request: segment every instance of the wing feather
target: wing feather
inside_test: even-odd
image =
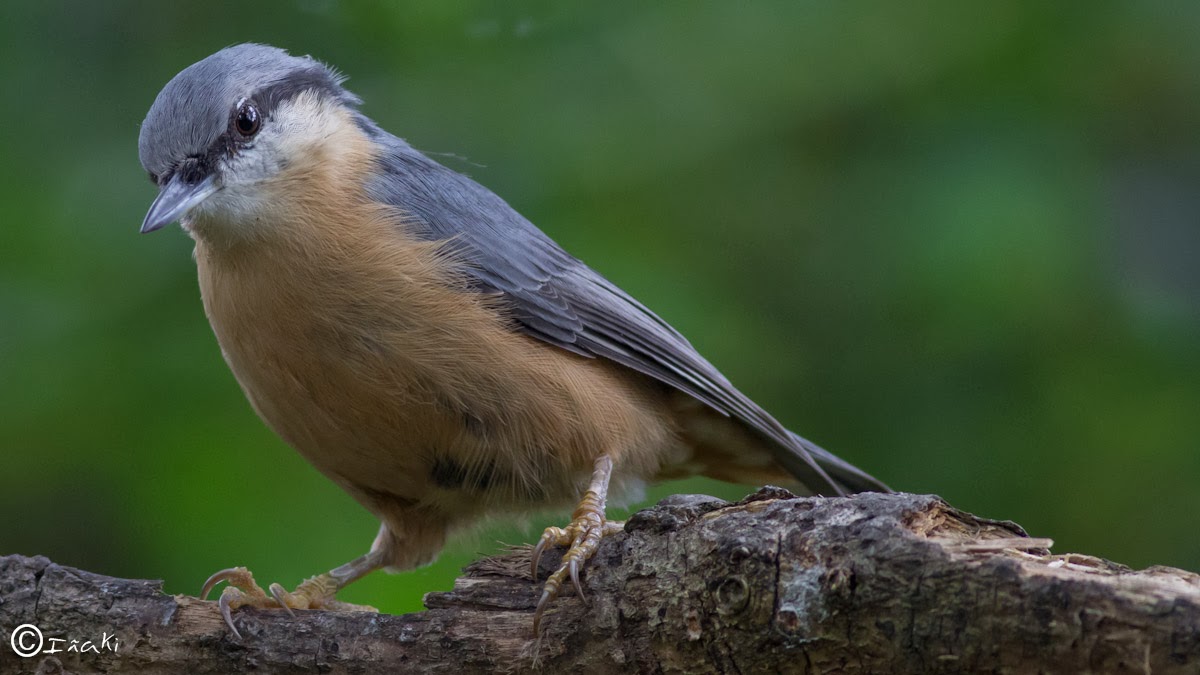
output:
[[[695,350],[685,338],[646,307],[560,247],[496,195],[465,176],[436,163],[364,118],[359,125],[387,150],[379,156],[380,171],[369,187],[372,198],[407,211],[406,225],[425,239],[447,241],[455,256],[460,256],[479,291],[504,294],[520,331],[583,356],[609,359],[683,391],[724,415],[734,417],[768,440],[778,461],[814,492],[829,495],[864,489],[887,490],[883,484],[786,429],[737,389]]]

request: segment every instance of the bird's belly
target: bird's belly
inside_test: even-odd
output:
[[[307,460],[376,513],[405,507],[433,509],[452,520],[462,520],[486,511],[528,509],[573,504],[589,474],[593,457],[611,446],[602,442],[587,443],[576,430],[557,428],[544,422],[563,420],[560,388],[549,386],[543,391],[526,389],[506,402],[512,407],[506,411],[473,395],[495,386],[491,376],[455,392],[422,375],[422,368],[397,355],[386,364],[378,353],[345,350],[320,339],[289,349],[260,347],[263,342],[282,342],[259,334],[255,340],[221,340],[225,356],[252,405],[264,421]],[[649,476],[626,476],[625,484]]]
[[[239,270],[252,278],[233,279],[233,269],[217,277],[209,261],[198,251],[202,293],[209,318],[230,368],[261,418],[310,462],[376,514],[415,509],[435,513],[449,521],[465,521],[480,513],[568,505],[577,500],[599,453],[616,458],[615,484],[636,486],[687,450],[679,445],[668,410],[656,387],[599,360],[582,358],[511,331],[491,312],[465,293],[447,298],[445,311],[412,314],[400,303],[365,305],[369,293],[333,294],[319,275],[287,280],[287,272],[259,265]],[[407,297],[409,289],[377,291],[386,297]]]
[[[461,443],[462,431],[438,405],[435,399],[400,362],[379,366],[377,356],[331,342],[311,332],[306,336],[282,335],[271,325],[259,325],[253,335],[231,335],[215,326],[226,359],[253,407],[268,425],[320,471],[357,496],[362,492],[384,494],[415,503],[429,499],[429,465],[439,450]]]

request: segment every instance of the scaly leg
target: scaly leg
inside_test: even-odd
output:
[[[369,553],[326,573],[309,578],[300,584],[295,591],[289,592],[276,582],[269,586],[269,594],[258,585],[247,568],[238,567],[222,570],[212,575],[205,583],[199,597],[204,600],[218,583],[223,581],[229,584],[222,593],[219,600],[220,613],[235,636],[242,638],[232,619],[232,610],[245,606],[264,608],[282,608],[292,615],[292,609],[323,609],[337,611],[379,611],[371,607],[338,601],[334,596],[341,589],[369,573],[385,566],[385,550],[373,548]]]
[[[608,522],[605,514],[607,494],[613,468],[612,457],[602,454],[596,461],[589,487],[573,513],[571,522],[565,528],[551,527],[546,529],[533,551],[531,565],[532,577],[536,580],[539,561],[542,553],[548,546],[569,546],[568,550],[562,559],[562,564],[547,580],[535,611],[533,627],[537,635],[544,609],[557,597],[568,574],[577,593],[583,601],[587,603],[579,578],[579,570],[595,553],[603,537],[623,531],[624,522]]]

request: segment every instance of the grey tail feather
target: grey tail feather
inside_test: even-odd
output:
[[[847,462],[793,432],[789,432],[797,442],[807,450],[813,458],[846,493],[869,492],[876,492],[889,493],[894,492],[887,485]]]

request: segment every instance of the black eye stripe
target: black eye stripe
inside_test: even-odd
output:
[[[286,77],[255,92],[251,98],[258,104],[260,114],[265,118],[269,118],[274,111],[282,104],[290,101],[303,92],[314,91],[323,96],[340,97],[344,94],[329,70],[321,66],[314,66],[313,68],[292,72]]]
[[[294,99],[302,93],[312,91],[323,97],[328,96],[349,107],[356,107],[359,102],[353,95],[341,88],[337,75],[323,66],[315,64],[310,68],[294,71],[279,80],[252,92],[232,106],[228,114],[226,131],[213,140],[204,153],[179,162],[157,176],[159,185],[164,184],[177,174],[199,180],[214,171],[222,158],[234,156],[241,149],[251,147],[262,127],[268,124],[273,114],[281,105]],[[259,128],[248,136],[237,129],[238,112],[247,102],[256,108]],[[186,163],[188,168],[186,172],[181,171]]]

